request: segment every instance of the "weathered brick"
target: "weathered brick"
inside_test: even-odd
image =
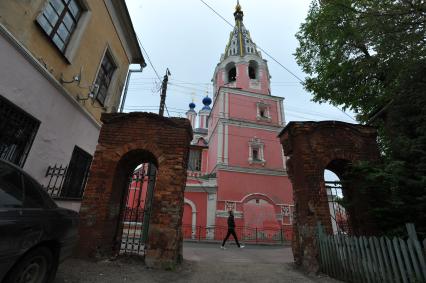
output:
[[[146,263],[154,267],[160,267],[179,263],[182,257],[182,232],[180,227],[183,210],[183,193],[186,181],[186,167],[190,142],[192,138],[192,129],[188,120],[179,118],[166,118],[150,113],[115,113],[102,115],[101,119],[103,123],[85,191],[83,198],[80,215],[80,240],[78,254],[82,257],[91,257],[95,256],[108,257],[117,254],[118,243],[121,239],[120,223],[123,207],[121,201],[127,192],[126,184],[127,180],[124,176],[130,175],[136,166],[142,163],[150,162],[156,164],[158,169],[147,244]]]
[[[344,168],[331,168],[334,161],[339,160],[349,163],[356,163],[357,161],[378,160],[379,154],[376,142],[377,134],[375,128],[335,121],[324,121],[322,122],[290,122],[279,135],[285,155],[289,157],[287,164],[288,173],[292,183],[295,208],[295,217],[293,229],[292,246],[295,263],[312,272],[317,272],[319,267],[318,260],[318,251],[316,241],[316,226],[319,221],[328,233],[332,231],[328,201],[323,181],[324,169],[328,169],[336,173],[343,173]],[[357,209],[349,212],[351,230],[369,234],[375,226],[363,215],[362,200],[359,199]],[[346,184],[343,189],[351,192],[355,188],[355,184]]]

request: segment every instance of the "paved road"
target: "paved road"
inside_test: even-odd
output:
[[[107,283],[112,282],[186,282],[208,283],[219,282],[245,282],[249,283],[272,282],[339,282],[325,277],[309,277],[295,270],[292,261],[291,249],[287,247],[265,246],[247,246],[243,249],[239,249],[234,245],[229,245],[226,250],[220,249],[220,244],[184,243],[184,264],[176,270],[170,271],[148,270],[138,259],[121,259],[113,261],[89,262],[72,259],[65,262],[61,265],[55,283],[72,283],[77,282],[88,283],[103,282]]]

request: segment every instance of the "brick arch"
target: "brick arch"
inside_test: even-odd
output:
[[[192,130],[188,120],[179,118],[166,118],[150,113],[137,113],[125,113],[103,114],[101,118],[103,123],[82,202],[80,213],[80,240],[78,254],[83,257],[91,257],[95,256],[108,257],[117,253],[119,226],[121,212],[127,189],[126,184],[128,176],[132,173],[136,166],[142,163],[153,163],[158,167],[149,228],[145,261],[147,265],[163,267],[179,263],[182,258],[182,232],[181,228],[184,198],[183,194],[186,181],[186,169],[188,160],[189,146],[192,136]]]
[[[324,185],[324,169],[330,169],[338,175],[342,176],[346,168],[342,168],[344,164],[356,163],[357,161],[378,160],[379,156],[376,140],[377,134],[375,128],[335,121],[323,121],[321,122],[290,122],[282,131],[279,136],[285,155],[289,157],[287,164],[288,173],[292,183],[295,211],[294,233],[292,247],[296,263],[303,266],[310,271],[318,271],[318,252],[315,241],[315,231],[317,223],[321,222],[328,232],[332,231],[331,223],[326,191]],[[353,184],[347,184],[348,190],[355,191]],[[357,219],[358,215],[352,215]]]

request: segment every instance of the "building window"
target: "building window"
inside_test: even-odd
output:
[[[0,158],[11,162],[23,168],[26,159],[28,155],[37,132],[40,125],[39,121],[0,95]]]
[[[249,63],[248,70],[249,78],[252,79],[257,79],[258,75],[257,76],[258,68],[258,63],[255,61],[250,61]]]
[[[107,49],[106,51],[102,61],[101,65],[99,69],[95,84],[97,86],[96,99],[103,107],[105,104],[106,99],[108,90],[109,87],[116,67],[113,60],[111,55]]]
[[[228,72],[228,82],[231,82],[236,81],[236,68],[235,66],[231,68]]]
[[[75,29],[82,12],[82,8],[77,0],[49,0],[42,13],[37,17],[37,21],[40,26],[63,54],[69,42],[71,36]]]
[[[256,73],[255,69],[251,66],[249,66],[249,78],[252,79],[256,79]]]
[[[259,149],[257,148],[253,148],[252,151],[252,158],[254,161],[258,161],[260,160],[259,155]]]
[[[201,150],[195,149],[191,149],[190,151],[188,169],[191,171],[201,171]]]
[[[69,198],[82,198],[84,189],[86,183],[90,167],[92,160],[92,156],[79,147],[75,146],[72,155],[66,174],[62,189],[61,190],[60,197]]]
[[[270,110],[270,105],[263,102],[258,102],[257,105],[257,120],[262,120],[271,121]]]
[[[249,156],[248,160],[250,164],[257,163],[262,164],[260,165],[265,165],[266,162],[264,158],[264,144],[259,138],[255,137],[249,140]]]

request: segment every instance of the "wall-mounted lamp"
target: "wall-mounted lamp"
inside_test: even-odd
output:
[[[80,97],[80,95],[77,95],[76,99],[79,101],[84,101],[90,99],[94,99],[97,92],[99,88],[99,85],[97,84],[95,84],[89,87],[89,92],[87,96],[88,97]]]
[[[63,78],[63,74],[61,72],[60,83],[63,84],[68,84],[72,83],[77,82],[79,83],[81,78],[81,74],[80,74],[73,76],[72,80],[68,81]]]

